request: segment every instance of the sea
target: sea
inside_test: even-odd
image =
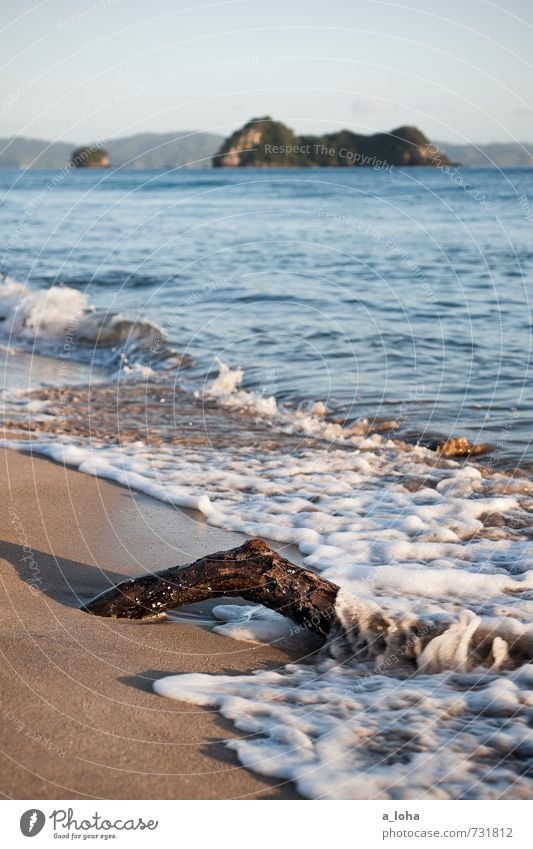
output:
[[[239,639],[283,645],[301,640],[302,661],[251,675],[174,675],[155,682],[160,696],[215,707],[243,733],[229,743],[244,766],[262,774],[294,781],[303,797],[339,799],[527,798],[532,793],[533,740],[529,729],[533,704],[532,421],[533,170],[442,168],[91,170],[0,170],[0,335],[3,445],[41,454],[177,506],[197,510],[209,524],[262,537],[340,586],[338,617],[346,628],[317,649],[282,615],[254,606],[220,605],[214,609],[218,630]],[[442,444],[462,436],[468,449],[443,451]],[[378,636],[371,630],[378,611],[387,628]]]

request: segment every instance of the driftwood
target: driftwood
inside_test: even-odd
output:
[[[422,670],[428,672],[441,671],[442,660],[424,661],[424,648],[450,627],[450,621],[420,621],[415,617],[404,617],[404,621],[395,622],[373,607],[355,609],[348,622],[346,609],[341,623],[336,612],[336,603],[339,587],[310,571],[298,567],[274,551],[262,539],[253,539],[239,547],[206,556],[187,566],[178,566],[143,577],[126,581],[106,591],[81,608],[85,612],[98,616],[136,620],[149,620],[161,616],[165,611],[195,602],[219,597],[239,597],[275,610],[293,620],[298,625],[323,637],[334,636],[334,657],[346,652],[353,657],[363,660],[379,658],[380,670],[391,671],[403,666],[414,671],[422,659]],[[480,622],[469,642],[469,667],[497,665],[497,668],[513,668],[532,659],[531,635],[504,622]]]
[[[262,539],[252,539],[239,547],[204,557],[187,566],[178,566],[139,578],[126,581],[108,590],[81,608],[84,611],[98,616],[139,620],[152,618],[168,610],[192,603],[218,597],[238,597],[266,606],[288,617],[298,624],[322,636],[327,636],[334,625],[338,624],[335,612],[335,603],[339,587],[310,571],[298,567],[274,551]]]

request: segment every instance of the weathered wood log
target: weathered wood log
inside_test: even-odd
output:
[[[253,539],[236,548],[208,555],[187,566],[178,566],[139,578],[126,581],[106,591],[82,607],[83,611],[99,616],[140,620],[151,618],[168,610],[192,603],[218,597],[240,597],[249,601],[262,604],[290,618],[299,625],[325,637],[337,623],[335,603],[339,587],[312,572],[296,566],[273,550],[262,539]]]
[[[136,620],[148,620],[163,614],[167,610],[217,597],[239,597],[275,610],[293,620],[297,625],[324,637],[331,634],[330,649],[336,658],[344,656],[364,660],[379,658],[379,668],[385,672],[403,667],[416,670],[421,659],[423,671],[441,671],[442,661],[437,654],[433,659],[425,657],[424,650],[428,644],[450,627],[450,621],[420,621],[414,616],[394,621],[373,604],[355,605],[353,612],[343,609],[341,622],[335,606],[340,587],[310,571],[300,568],[273,550],[261,539],[253,539],[236,548],[206,556],[187,566],[178,566],[139,578],[126,581],[106,591],[82,607],[82,611],[98,616]],[[512,668],[532,658],[531,639],[529,632],[489,621],[480,623],[471,640],[472,665],[492,666],[496,662],[499,668]]]

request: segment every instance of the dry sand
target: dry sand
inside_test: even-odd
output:
[[[123,578],[191,561],[203,554],[242,543],[243,536],[210,528],[194,515],[56,464],[5,450],[0,454],[3,502],[0,550],[1,599],[0,604],[0,647],[2,654],[0,697],[1,754],[0,759],[0,790],[4,797],[17,799],[134,798],[174,799],[299,798],[291,784],[262,778],[240,767],[235,756],[222,742],[238,733],[215,712],[164,699],[151,692],[153,679],[180,672],[236,673],[281,666],[291,659],[285,651],[236,641],[210,631],[197,607],[177,621],[149,624],[99,619],[80,612],[77,605]]]

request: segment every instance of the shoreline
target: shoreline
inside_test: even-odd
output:
[[[189,562],[209,552],[238,545],[246,538],[242,535],[213,528],[189,511],[178,509],[108,481],[87,475],[46,459],[3,448],[1,464],[5,505],[0,549],[1,591],[2,694],[0,698],[0,721],[2,725],[2,796],[16,799],[92,798],[215,799],[255,798],[300,799],[291,782],[266,779],[240,766],[235,753],[225,748],[223,740],[243,736],[216,712],[161,698],[152,691],[153,679],[180,672],[247,673],[257,669],[276,669],[295,659],[294,653],[274,647],[241,642],[212,632],[205,624],[210,606],[197,604],[177,618],[161,623],[136,623],[92,618],[76,608],[111,584],[131,576]]]
[[[249,396],[251,417],[246,407],[233,404],[232,390],[225,399],[209,394],[200,402],[191,388],[179,388],[180,411],[175,408],[175,385],[171,382],[132,381],[125,388],[115,381],[112,367],[91,364],[72,358],[64,359],[51,353],[35,353],[21,349],[3,349],[0,345],[0,367],[8,400],[3,402],[4,436],[13,441],[46,435],[67,433],[86,441],[96,438],[106,442],[110,435],[118,442],[129,442],[136,437],[143,439],[148,430],[156,442],[175,441],[177,430],[188,440],[191,418],[197,426],[194,432],[212,431],[210,436],[221,437],[230,430],[230,438],[218,444],[233,444],[235,430],[248,445],[259,438],[268,444],[278,443],[287,447],[307,441],[310,447],[326,445],[349,448],[349,438],[352,432],[365,434],[364,426],[358,431],[359,422],[368,422],[367,433],[412,449],[418,446],[429,449],[436,459],[450,459],[469,463],[483,470],[521,477],[533,475],[530,439],[516,438],[517,425],[526,411],[510,410],[497,429],[474,426],[471,421],[449,423],[445,417],[427,428],[422,418],[409,420],[407,412],[417,400],[412,394],[402,402],[399,415],[388,408],[393,402],[385,400],[378,416],[371,401],[354,418],[343,421],[334,413],[321,419],[326,427],[341,428],[337,437],[325,436],[319,429],[305,430],[298,421],[298,409],[288,408],[288,421],[279,423],[270,413],[254,409],[257,399],[262,405],[263,397],[252,387],[242,391]],[[440,454],[439,447],[465,442],[467,448]],[[172,421],[164,420],[167,430],[160,429],[161,415],[170,409],[173,415]],[[8,397],[12,391],[28,398],[26,406]],[[124,410],[119,420],[115,395],[119,391]],[[212,379],[215,384],[224,376],[220,373]],[[134,435],[124,439],[130,426]]]

